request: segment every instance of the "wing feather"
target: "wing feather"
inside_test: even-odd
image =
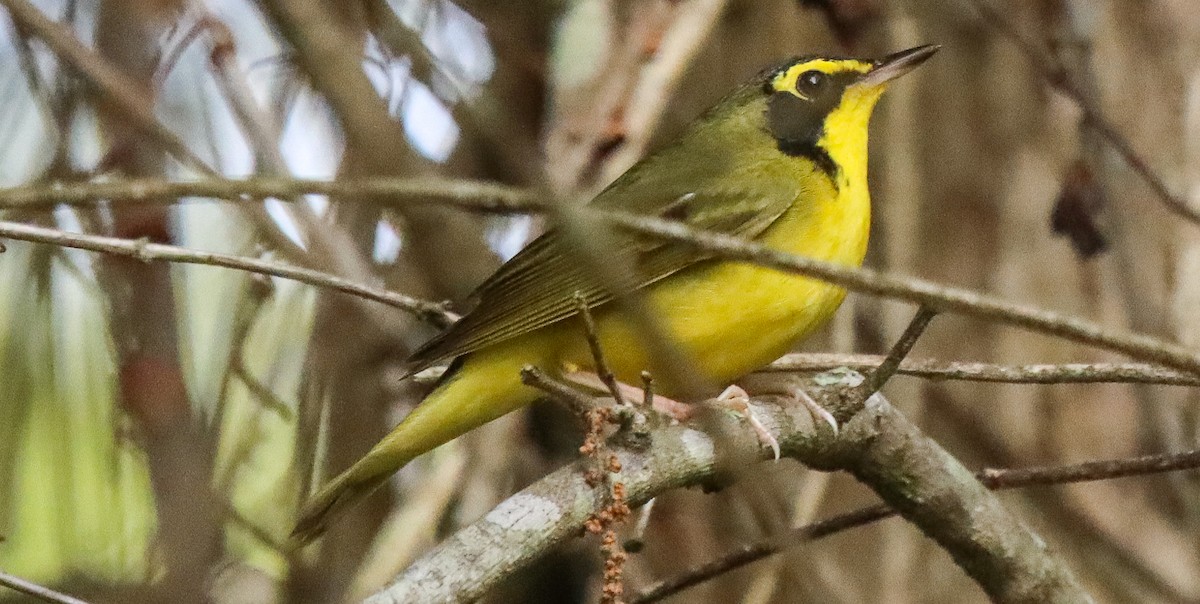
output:
[[[556,232],[550,231],[537,239],[506,263],[472,295],[478,302],[475,308],[454,325],[416,351],[409,360],[411,371],[418,371],[446,358],[460,355],[525,334],[575,315],[577,311],[575,296],[578,291],[592,309],[611,301],[613,296],[602,284],[595,281],[573,256]],[[616,203],[601,194],[594,203],[599,206],[634,210],[639,207],[665,208],[657,215],[683,219],[696,228],[750,238],[759,236],[800,197],[799,185],[782,183],[767,192],[724,189],[714,193],[674,192],[667,188],[633,187],[647,193],[653,189],[653,198],[629,199],[632,192],[626,188]],[[642,288],[696,263],[706,260],[707,256],[685,245],[648,238],[625,232],[616,232],[612,238],[620,254],[633,259],[637,288]]]

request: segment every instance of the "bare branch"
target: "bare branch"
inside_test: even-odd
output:
[[[1173,386],[1200,386],[1200,377],[1148,363],[1077,363],[1009,365],[975,362],[945,361],[934,359],[904,359],[896,374],[936,381],[964,381],[1037,385],[1056,384],[1137,383]],[[780,372],[819,373],[840,368],[852,369],[864,374],[876,369],[884,359],[883,355],[805,352],[788,354],[757,372],[762,373]],[[411,378],[420,383],[431,384],[440,378],[445,367],[440,365],[420,373]]]
[[[1200,386],[1200,376],[1145,363],[1083,363],[1006,365],[974,362],[944,361],[933,359],[904,359],[898,369],[897,374],[924,378],[937,381],[948,380],[1028,384],[1144,383],[1180,386]],[[793,353],[783,357],[760,371],[766,372],[794,372],[817,373],[841,367],[867,372],[878,366],[885,357],[878,355],[828,353]]]
[[[893,346],[889,353],[871,373],[866,383],[866,396],[873,394],[881,389],[884,385],[897,371],[905,358],[916,343],[936,314],[931,308],[921,305],[901,336]]]
[[[305,194],[325,195],[356,199],[393,198],[405,204],[435,203],[472,211],[505,214],[539,212],[547,209],[547,205],[525,190],[493,183],[454,179],[381,177],[327,181],[287,178],[257,177],[252,179],[238,180],[216,178],[190,181],[171,182],[160,179],[131,179],[103,182],[59,183],[0,189],[0,208],[49,208],[58,205],[89,205],[104,201],[116,199],[124,203],[177,203],[180,197],[201,197],[236,200],[271,198],[286,201]]]
[[[773,433],[785,454],[826,469],[849,469],[952,553],[961,566],[998,602],[1038,596],[1055,601],[1080,601],[1087,598],[1070,573],[1049,555],[1043,542],[1000,506],[996,498],[936,444],[922,435],[877,393],[861,408],[856,391],[848,382],[813,386],[810,391],[823,406],[853,415],[836,441],[829,431],[814,429],[812,416],[776,399],[754,399],[755,411]],[[376,604],[422,600],[476,599],[514,569],[528,564],[559,543],[576,536],[601,496],[587,486],[584,475],[592,460],[585,460],[549,475],[504,502],[478,522],[456,533],[407,569],[394,583],[367,601]],[[619,476],[632,506],[665,491],[711,479],[717,467],[717,450],[710,435],[681,425],[656,431],[651,445],[643,450],[614,447],[622,469]],[[755,437],[745,428],[729,431],[750,440]]]
[[[620,405],[625,405],[626,401],[617,382],[616,378],[606,361],[597,331],[595,322],[589,309],[587,301],[582,294],[577,292],[575,298],[580,317],[583,323],[585,334],[595,365],[595,371],[600,380],[604,383],[614,400]]]
[[[237,377],[256,400],[265,408],[270,410],[282,419],[289,422],[295,420],[295,411],[277,395],[265,384],[256,377],[247,365],[240,349],[239,349],[233,362],[232,374]]]
[[[1200,468],[1200,449],[1178,453],[1145,455],[1131,458],[1095,461],[1065,466],[1010,469],[983,469],[976,475],[988,488],[1001,490],[1021,487],[1086,482],[1170,472]]]
[[[0,237],[61,246],[129,257],[145,261],[160,261],[215,266],[281,277],[342,292],[402,309],[435,324],[447,325],[457,320],[457,315],[447,310],[443,304],[420,300],[398,293],[357,283],[323,272],[272,261],[197,250],[145,241],[74,233],[60,230],[4,221],[0,221]]]
[[[679,222],[615,212],[605,212],[605,217],[621,227],[641,233],[690,244],[723,258],[741,260],[834,283],[855,291],[922,304],[940,312],[951,312],[1007,324],[1132,356],[1194,373],[1200,373],[1200,354],[1193,350],[1143,334],[1115,331],[1082,319],[1026,305],[1009,302],[984,294],[960,288],[940,285],[912,277],[893,275],[865,268],[849,267],[777,251],[759,244],[726,235],[699,231]]]
[[[69,28],[50,19],[27,0],[0,0],[0,4],[7,8],[14,21],[45,44],[89,82],[95,90],[110,101],[135,128],[140,130],[183,164],[205,175],[216,175],[215,171],[191,151],[184,142],[157,120],[150,102],[151,96],[139,93],[144,88],[92,50],[83,45]]]
[[[746,545],[666,580],[657,582],[641,591],[630,600],[630,604],[651,604],[691,587],[797,545],[814,541],[833,534],[896,516],[897,512],[885,504],[877,504],[797,527],[784,534]],[[985,469],[975,474],[988,489],[1001,490],[1043,485],[1052,485],[1103,480],[1200,468],[1200,449],[1181,453],[1152,455],[1116,460],[1097,461],[1065,466],[1010,469]]]
[[[588,414],[602,403],[603,399],[597,399],[558,381],[552,378],[536,367],[531,365],[523,368],[521,372],[521,379],[524,384],[538,389],[545,393],[554,400],[564,403],[579,417],[586,418]]]
[[[999,322],[1117,352],[1192,373],[1200,373],[1200,353],[1167,341],[1142,334],[1111,330],[1092,322],[1031,306],[1008,302],[998,298],[966,289],[944,286],[916,278],[879,272],[871,269],[844,266],[776,251],[756,243],[730,236],[699,231],[679,222],[626,213],[586,209],[621,227],[647,235],[690,244],[719,257],[746,261],[831,282],[859,292],[921,304],[940,312],[949,312]],[[382,195],[391,187],[405,197],[395,199],[397,203],[426,203],[414,181],[407,179],[371,179],[331,182],[258,180],[252,181],[220,181],[170,185],[182,187],[196,186],[195,192],[206,187],[230,187],[224,191],[230,193],[239,186],[260,187],[256,193],[268,193],[267,188],[278,186],[290,197],[300,193],[332,193],[347,187],[363,187],[372,195]],[[489,211],[535,211],[543,206],[507,187],[492,188],[478,183],[469,183],[460,191],[453,184],[443,191],[454,206]],[[75,199],[88,197],[87,189],[81,184]],[[482,200],[472,196],[472,187],[481,187]],[[18,190],[11,189],[0,193],[1,200]],[[37,193],[38,199],[47,199],[48,193]],[[143,200],[156,195],[142,195]],[[22,195],[31,196],[27,189]]]
[[[0,571],[0,584],[13,590],[33,597],[43,601],[59,604],[89,604],[85,601],[62,593],[6,573]]]
[[[668,579],[656,582],[637,593],[630,600],[630,604],[648,604],[659,601],[694,586],[780,552],[790,547],[817,540],[833,534],[896,516],[897,512],[886,504],[877,504],[797,527],[782,536],[771,537],[755,543],[742,546],[719,557],[699,565]]]
[[[1115,128],[1073,80],[1071,75],[1057,58],[1041,49],[1038,44],[1028,39],[1004,16],[985,0],[969,0],[984,21],[1013,42],[1027,58],[1029,64],[1046,83],[1072,100],[1082,112],[1085,124],[1094,129],[1122,158],[1126,163],[1149,187],[1168,210],[1191,223],[1200,225],[1200,212],[1188,204],[1186,200],[1172,193],[1163,179],[1140,154],[1134,150],[1130,141]]]

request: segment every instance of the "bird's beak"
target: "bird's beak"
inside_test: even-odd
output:
[[[870,87],[882,85],[909,72],[927,60],[940,49],[940,45],[925,45],[891,54],[876,61],[875,66],[860,79],[856,84]]]

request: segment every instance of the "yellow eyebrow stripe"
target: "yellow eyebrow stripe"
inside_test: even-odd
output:
[[[814,59],[791,66],[772,81],[772,87],[777,91],[795,93],[797,79],[802,74],[810,70],[814,70],[829,74],[840,73],[851,71],[861,73],[866,73],[872,68],[872,64],[863,61],[851,60],[838,61],[826,59]]]

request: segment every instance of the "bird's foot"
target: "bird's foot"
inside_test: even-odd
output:
[[[778,441],[766,428],[757,417],[749,404],[750,396],[744,389],[736,385],[731,385],[715,398],[717,404],[745,417],[747,421],[754,430],[760,441],[770,447],[777,462],[780,458],[781,450]]]
[[[781,455],[781,450],[778,441],[758,418],[749,404],[750,398],[749,394],[739,386],[731,385],[715,398],[717,405],[743,416],[754,430],[760,441],[770,447],[777,461]],[[665,396],[654,394],[651,403],[652,409],[682,424],[696,416],[697,406],[677,401]],[[573,384],[592,390],[607,392],[609,387],[596,373],[587,371],[567,368],[562,374],[563,378]],[[628,401],[642,401],[647,397],[643,389],[617,381],[616,385],[622,397]],[[823,413],[822,417],[831,423],[836,433],[837,425],[831,414],[822,409],[800,389],[800,395],[807,399],[815,413]]]
[[[825,421],[831,428],[835,436],[839,435],[840,427],[835,417],[828,411],[822,407],[810,396],[806,393],[800,385],[792,383],[787,387],[787,395],[797,402],[805,406],[814,417]]]

